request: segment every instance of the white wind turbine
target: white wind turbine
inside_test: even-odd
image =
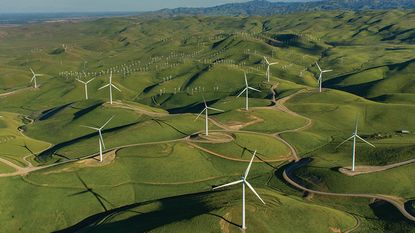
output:
[[[272,63],[271,64],[265,56],[264,57],[264,58],[266,62],[267,66],[267,70],[266,73],[268,82],[270,82],[270,68],[273,64],[274,65],[278,64],[278,62]]]
[[[322,90],[323,74],[324,73],[331,72],[334,70],[322,70],[317,61],[316,64],[319,70],[320,71],[318,80],[319,86],[319,91],[321,94]]]
[[[113,115],[103,126],[99,128],[87,126],[81,126],[83,127],[98,131],[99,135],[99,141],[100,157],[100,162],[104,161],[103,160],[103,149],[107,148],[105,146],[105,145],[102,134],[102,131],[107,124],[115,117]]]
[[[42,74],[36,74],[30,67],[30,71],[31,71],[33,75],[31,81],[32,82],[34,82],[34,88],[35,88],[39,87],[37,85],[37,77],[45,76]]]
[[[358,121],[356,121],[355,131],[354,132],[351,137],[344,141],[336,147],[336,149],[348,141],[352,139],[353,139],[352,159],[352,170],[354,173],[355,169],[355,165],[356,149],[356,143],[357,139],[359,139],[371,146],[374,147],[376,147],[375,146],[362,138],[358,135]]]
[[[245,185],[256,195],[263,204],[265,204],[265,203],[261,197],[259,195],[254,189],[250,183],[246,180],[248,176],[250,169],[256,154],[256,151],[255,151],[246,170],[244,174],[240,180],[223,185],[213,188],[213,190],[219,189],[224,187],[231,186],[242,183],[242,229],[244,230],[246,229],[245,218]]]
[[[208,106],[205,99],[203,97],[205,107],[199,114],[195,120],[197,120],[203,113],[204,111],[205,113],[205,133],[207,137],[209,135],[208,126],[208,111],[209,109],[212,110],[220,112],[224,112],[224,111],[219,109],[208,107]]]
[[[79,79],[75,79],[81,83],[83,83],[85,88],[85,97],[87,101],[88,99],[88,84],[96,78],[93,78],[87,81],[86,82]]]
[[[113,103],[112,98],[112,89],[113,87],[120,92],[121,92],[121,90],[113,84],[112,83],[112,71],[111,71],[109,79],[109,84],[106,85],[98,89],[99,90],[103,89],[107,87],[109,87],[110,99],[110,104],[112,104]]]
[[[242,90],[240,94],[236,97],[240,97],[245,91],[246,95],[246,106],[245,108],[248,112],[249,108],[249,90],[258,91],[256,92],[261,92],[260,90],[250,87],[248,83],[246,73],[244,73],[245,78],[245,82],[246,86],[244,90]]]

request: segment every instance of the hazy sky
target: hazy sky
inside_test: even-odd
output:
[[[245,2],[248,0],[0,0],[0,12],[4,13],[7,12],[63,12],[106,11],[144,11],[155,10],[164,8],[187,7],[191,7],[210,6],[233,2]],[[288,2],[293,0],[284,0]]]

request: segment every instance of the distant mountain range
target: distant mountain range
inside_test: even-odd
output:
[[[364,10],[374,10],[397,9],[415,9],[415,0],[327,0],[303,2],[271,2],[264,0],[254,0],[249,2],[239,3],[233,3],[204,8],[186,8],[164,9],[158,11],[143,13],[146,14],[152,14],[168,16],[195,15],[222,16],[227,16],[242,15],[251,16],[255,15],[266,16],[276,14],[285,14],[299,12],[304,12],[326,10],[351,10],[355,11]]]

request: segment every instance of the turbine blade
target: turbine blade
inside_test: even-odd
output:
[[[101,90],[111,85],[109,84],[106,85],[98,89],[99,90]]]
[[[316,64],[320,72],[322,72],[322,70],[319,65],[317,61]]]
[[[104,149],[106,149],[106,148],[103,138],[102,133],[100,130],[99,133],[100,141]]]
[[[267,64],[269,65],[269,62],[265,56],[264,57],[264,58]]]
[[[205,99],[203,95],[202,97],[204,102],[205,108],[207,108],[208,107]]]
[[[207,107],[208,109],[220,112],[224,112],[224,110],[217,109],[215,108]]]
[[[87,84],[94,80],[96,78],[93,78],[88,81],[85,83]]]
[[[114,117],[113,115],[100,129],[102,130]]]
[[[239,180],[237,181],[236,181],[226,184],[219,186],[213,188],[212,190],[220,189],[226,187],[235,185],[243,182],[243,180]]]
[[[272,63],[268,64],[271,66],[273,65],[280,64],[277,62]]]
[[[245,72],[244,71],[245,81],[246,87],[248,87],[248,85],[247,76]]]
[[[84,84],[86,84],[84,81],[77,79],[76,80]]]
[[[262,92],[260,90],[250,87],[248,87],[248,89],[259,92]]]
[[[334,70],[325,70],[321,72],[324,72],[322,73],[332,72]]]
[[[236,97],[240,97],[246,90],[247,92],[247,88],[246,88]]]
[[[92,127],[88,126],[81,125],[81,127],[87,128],[95,130],[99,130],[99,128]]]
[[[258,200],[259,198],[261,202],[265,205],[266,204],[263,200],[259,195],[248,181],[245,181],[245,183],[251,190],[258,198]]]
[[[30,70],[31,71],[34,76],[35,74],[34,72],[31,67]]]
[[[195,122],[204,112],[205,110],[206,112],[206,107],[203,111],[202,109],[202,113],[201,111],[195,119]]]
[[[120,89],[113,84],[110,85],[120,92],[122,92]]]
[[[355,135],[352,136],[341,143],[335,148],[337,149],[338,148],[345,143],[353,138]]]
[[[246,179],[249,173],[254,159],[256,155],[257,151],[256,150],[253,154],[253,155],[247,168],[245,172],[244,177]]]
[[[371,143],[362,138],[358,135],[355,136],[364,142],[375,148],[375,146]]]

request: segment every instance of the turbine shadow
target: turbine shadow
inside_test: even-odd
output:
[[[208,215],[214,216],[219,218],[232,225],[239,228],[242,228],[242,225],[237,224],[229,220],[224,217],[217,214],[212,213],[208,213]]]
[[[97,200],[104,210],[106,213],[108,210],[105,204],[103,203],[105,202],[111,206],[113,206],[113,204],[104,197],[98,193],[96,192],[86,184],[86,182],[80,177],[78,173],[76,173],[78,180],[81,182],[85,189],[86,190],[82,191],[69,195],[70,196],[75,196],[87,193],[91,193]]]
[[[77,143],[82,140],[89,139],[97,136],[99,132],[94,132],[68,141],[54,145],[54,146],[42,152],[36,157],[36,161],[40,163],[45,163],[49,161],[55,155],[58,150],[63,148]],[[139,122],[135,122],[129,124],[109,129],[105,130],[102,130],[103,134],[117,131],[118,130],[124,129],[129,127],[141,123]]]
[[[189,136],[189,134],[185,132],[184,132],[172,125],[163,120],[159,119],[158,119],[152,118],[154,119],[150,119],[155,122],[161,127],[163,127],[162,123],[163,124],[166,125],[171,128],[183,135],[185,136]]]
[[[116,208],[90,216],[78,223],[72,226],[62,230],[56,231],[56,233],[65,233],[82,231],[89,232],[119,232],[121,228],[123,232],[148,232],[152,230],[172,223],[190,219],[204,214],[208,214],[226,204],[226,199],[209,191],[195,194],[190,194],[174,197],[160,199],[158,200],[146,201]],[[128,212],[134,214],[120,220],[111,221],[116,216]],[[139,211],[141,210],[136,208],[144,207],[144,211]],[[152,206],[157,206],[156,209],[152,210]]]
[[[29,151],[30,154],[36,157],[37,155],[28,147],[26,143],[24,143],[24,146],[20,146],[26,149],[28,151]]]
[[[252,154],[256,151],[251,149],[250,149],[239,144],[235,141],[233,141],[233,143],[240,147],[241,149],[242,147],[241,158],[242,158],[246,151],[250,152]],[[264,155],[258,152],[257,152],[255,157],[262,162],[274,169],[277,169],[277,167],[266,161],[259,156],[264,156]]]

